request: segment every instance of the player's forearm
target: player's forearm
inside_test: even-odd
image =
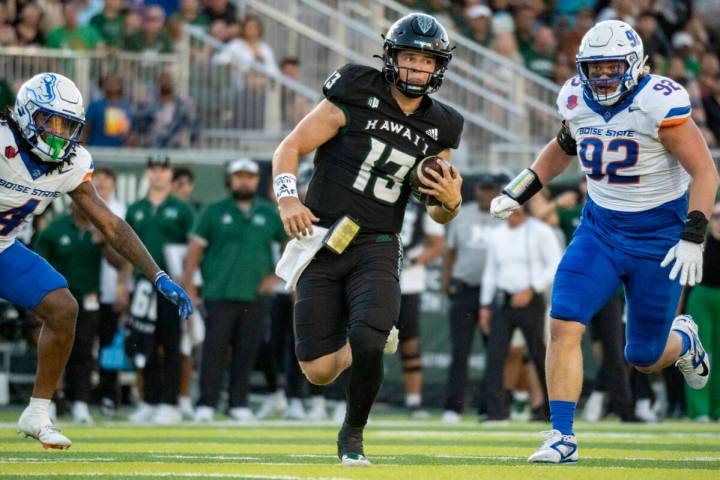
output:
[[[118,218],[112,227],[103,232],[107,242],[121,255],[146,276],[152,280],[160,269],[134,231],[124,220]]]
[[[278,147],[274,153],[272,161],[272,171],[273,177],[283,173],[288,173],[294,175],[297,173],[300,155],[298,148],[285,140]]]
[[[193,237],[190,242],[187,254],[185,258],[183,272],[183,285],[191,285],[193,280],[192,280],[195,273],[201,264],[204,254],[204,245]]]
[[[690,190],[689,203],[688,212],[699,211],[703,213],[708,220],[711,216],[718,188],[718,175],[717,171],[714,167],[706,172],[702,172],[693,176],[692,184]]]
[[[550,181],[561,173],[567,168],[574,158],[563,151],[555,138],[554,138],[547,143],[531,166],[530,168],[535,172],[542,185],[547,185]]]
[[[441,255],[444,248],[444,240],[442,236],[436,235],[428,235],[427,243],[426,246],[420,254],[413,259],[414,263],[423,265],[428,263],[437,257]]]

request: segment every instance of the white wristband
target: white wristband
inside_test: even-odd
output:
[[[273,185],[274,192],[277,200],[279,200],[284,197],[298,197],[296,181],[296,177],[294,175],[287,173],[281,173],[274,178]]]

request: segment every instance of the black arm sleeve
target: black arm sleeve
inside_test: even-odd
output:
[[[577,152],[577,146],[576,142],[573,138],[565,121],[563,121],[561,128],[556,137],[558,143],[564,152],[570,155],[576,156]]]

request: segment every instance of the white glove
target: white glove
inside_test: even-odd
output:
[[[700,244],[680,239],[678,243],[669,250],[660,266],[664,268],[670,264],[674,258],[675,262],[669,274],[670,280],[675,280],[679,271],[681,273],[679,281],[681,285],[688,285],[692,286],[701,282],[702,278],[703,250],[703,244]]]
[[[505,219],[509,217],[515,209],[521,205],[516,201],[507,195],[503,194],[496,197],[492,200],[490,208],[490,212],[492,216],[498,219]]]

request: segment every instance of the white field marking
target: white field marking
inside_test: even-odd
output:
[[[306,477],[279,475],[238,474],[213,473],[177,472],[150,472],[152,473],[134,472],[123,473],[115,472],[108,473],[100,472],[85,472],[61,473],[57,472],[51,473],[43,473],[31,472],[22,474],[23,476],[36,477],[63,476],[84,477],[94,476],[105,477],[113,477],[120,476],[125,477],[144,476],[180,478],[218,478],[241,479],[276,480],[351,480],[353,479],[342,477]]]
[[[237,456],[227,455],[215,455],[211,454],[205,455],[194,455],[172,454],[153,454],[148,456],[151,458],[168,459],[195,459],[218,460],[244,460],[251,461],[260,460],[260,457]]]
[[[285,456],[293,458],[333,458],[337,459],[337,455],[313,454],[290,454]],[[398,458],[395,456],[390,456],[372,455],[370,459],[396,460]]]
[[[442,454],[440,455],[435,455],[434,458],[455,459],[482,459],[505,460],[510,461],[514,460],[525,459],[525,456],[485,456],[463,455],[458,455]]]
[[[115,462],[119,459],[112,457],[104,457],[82,458],[75,457],[69,458],[65,458],[58,456],[51,457],[0,457],[0,464],[5,463],[31,463],[35,464],[52,463],[67,463],[90,462]]]
[[[540,432],[497,431],[476,431],[472,432],[462,431],[442,431],[420,430],[403,431],[393,430],[381,430],[379,431],[369,432],[370,434],[385,437],[479,437],[493,437],[502,436],[532,438],[540,436]],[[654,438],[659,438],[664,435],[659,434],[641,433],[636,434],[628,433],[596,432],[581,433],[577,435],[586,438],[629,438],[634,439],[643,438],[647,439]]]

